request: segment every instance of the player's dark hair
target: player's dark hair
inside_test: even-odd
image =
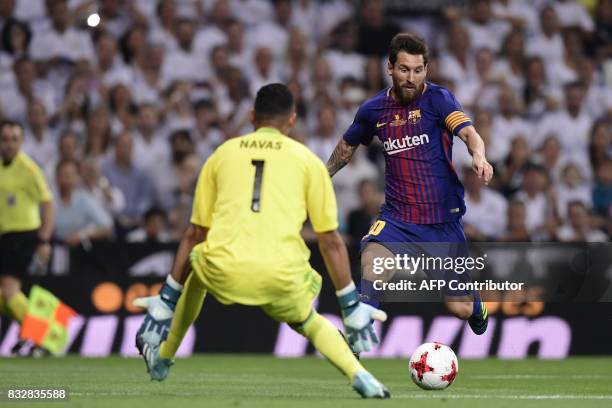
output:
[[[15,126],[19,128],[23,134],[24,129],[23,125],[19,122],[14,120],[8,119],[4,119],[0,120],[0,131],[4,129],[6,127],[13,127]]]
[[[427,65],[429,57],[429,50],[424,40],[419,36],[409,33],[398,33],[391,41],[389,48],[389,61],[393,66],[397,60],[397,56],[400,50],[412,55],[423,55],[424,65]]]
[[[258,120],[267,119],[272,119],[283,116],[289,115],[294,110],[294,99],[292,94],[286,85],[279,83],[274,83],[266,85],[259,89],[256,96],[254,105],[255,115]]]

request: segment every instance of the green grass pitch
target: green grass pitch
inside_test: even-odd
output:
[[[335,368],[322,359],[312,357],[297,359],[278,359],[268,356],[236,355],[197,355],[191,358],[178,360],[164,383],[149,382],[142,359],[116,357],[93,359],[75,357],[35,359],[25,358],[0,358],[0,389],[4,392],[11,387],[69,387],[70,401],[40,403],[0,401],[2,407],[37,407],[50,406],[131,408],[184,407],[331,407],[335,408],[352,407],[485,407],[489,408],[518,407],[580,407],[612,407],[612,357],[584,358],[573,358],[557,361],[528,360],[506,361],[493,359],[481,360],[460,360],[457,380],[449,389],[442,391],[421,391],[409,379],[406,360],[365,360],[364,364],[391,389],[393,399],[386,401],[361,400]]]

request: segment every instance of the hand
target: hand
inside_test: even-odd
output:
[[[483,180],[484,184],[488,186],[488,184],[492,178],[493,174],[493,168],[488,162],[485,157],[478,154],[474,154],[472,160],[472,168],[474,172],[478,175],[479,179]]]
[[[36,254],[37,260],[40,264],[42,266],[46,266],[48,263],[50,258],[51,252],[51,247],[49,243],[45,242],[46,243],[41,243],[37,246],[36,250]]]
[[[137,333],[136,340],[136,346],[142,352],[143,343],[158,346],[167,336],[176,305],[181,294],[181,291],[172,287],[166,282],[162,287],[160,291],[160,295],[133,299],[133,306],[140,307],[147,309],[147,314]]]
[[[377,320],[384,322],[387,318],[386,313],[367,304],[360,302],[358,294],[352,283],[353,290],[348,293],[338,296],[339,301],[341,308],[346,334],[349,344],[353,352],[359,353],[371,350],[379,341],[372,324],[373,320]]]

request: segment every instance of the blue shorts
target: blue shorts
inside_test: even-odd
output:
[[[360,248],[363,252],[368,243],[375,242],[384,246],[395,255],[406,255],[417,257],[423,254],[432,257],[448,258],[469,257],[469,249],[462,225],[460,220],[446,223],[430,224],[418,224],[406,223],[386,217],[379,217],[361,241]],[[424,270],[429,279],[443,279],[448,281],[456,279],[462,282],[471,281],[470,273],[456,273],[452,271],[433,270]],[[464,291],[451,291],[445,288],[444,294],[450,296],[466,296],[473,293]]]

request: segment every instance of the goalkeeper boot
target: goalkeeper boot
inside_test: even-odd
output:
[[[165,380],[169,373],[170,368],[174,363],[175,361],[161,358],[159,354],[160,346],[156,345],[151,345],[145,341],[142,345],[142,349],[141,354],[146,364],[148,372],[152,380],[161,381]]]
[[[360,394],[364,398],[372,398],[385,399],[390,398],[390,393],[388,389],[368,372],[366,371],[358,371],[353,378],[352,385],[355,391]]]
[[[486,332],[488,324],[488,314],[486,306],[484,302],[477,300],[475,306],[475,310],[468,320],[470,327],[475,334],[480,335],[484,334]]]

